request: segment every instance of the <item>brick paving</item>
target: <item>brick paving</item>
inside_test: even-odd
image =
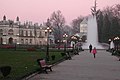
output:
[[[98,50],[97,53],[96,58],[94,59],[92,54],[87,50],[84,51],[79,53],[79,55],[74,55],[76,56],[72,57],[72,60],[66,60],[62,62],[61,63],[54,66],[53,68],[53,72],[48,72],[48,74],[43,73],[39,74],[36,75],[27,79],[23,79],[26,80],[120,80],[120,61],[118,61],[118,58],[114,56],[111,56],[111,53],[107,52],[104,50]]]

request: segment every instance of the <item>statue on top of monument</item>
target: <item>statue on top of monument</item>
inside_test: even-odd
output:
[[[95,4],[94,5],[91,9],[92,11],[92,15],[95,16],[99,13],[100,10],[97,10],[97,5],[96,0],[95,0]]]

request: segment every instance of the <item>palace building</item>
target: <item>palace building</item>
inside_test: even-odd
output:
[[[3,20],[0,21],[0,45],[7,44],[12,44],[27,45],[46,45],[48,41],[49,44],[54,44],[54,37],[52,32],[49,33],[49,37],[48,34],[47,32],[44,31],[48,28],[44,25],[38,25],[38,23],[32,24],[32,22],[26,22],[23,24],[21,24],[20,20],[19,22],[19,17],[16,18],[16,21],[8,20],[7,20],[6,16],[3,16]]]

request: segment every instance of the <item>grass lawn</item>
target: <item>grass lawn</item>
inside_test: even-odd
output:
[[[11,66],[12,68],[10,75],[7,77],[10,77],[5,80],[17,80],[24,76],[29,74],[37,70],[39,67],[36,61],[37,59],[41,58],[45,58],[45,52],[37,51],[31,51],[21,50],[17,51],[13,50],[9,50],[5,49],[7,50],[0,50],[0,67],[3,66]],[[60,53],[62,52],[60,51],[53,51],[49,53],[50,55],[50,61],[53,63],[60,59],[61,58],[62,58]],[[51,60],[51,55],[55,55],[55,57],[56,57],[54,61]],[[1,74],[0,72],[0,80],[4,80]]]

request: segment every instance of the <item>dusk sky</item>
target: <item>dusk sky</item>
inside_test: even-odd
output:
[[[60,10],[65,18],[67,23],[69,23],[74,19],[81,15],[86,16],[91,13],[90,9],[94,4],[94,0],[0,0],[0,20],[2,20],[2,18],[5,14],[8,20],[9,19],[15,20],[17,15],[18,16],[20,17],[20,21],[22,21],[23,22],[28,20],[29,21],[33,21],[34,23],[37,22],[42,23],[46,21],[48,17],[50,17],[51,14],[55,11]],[[115,4],[120,4],[120,0],[97,0],[97,5],[98,7],[96,8],[102,9],[107,6],[111,6]]]

